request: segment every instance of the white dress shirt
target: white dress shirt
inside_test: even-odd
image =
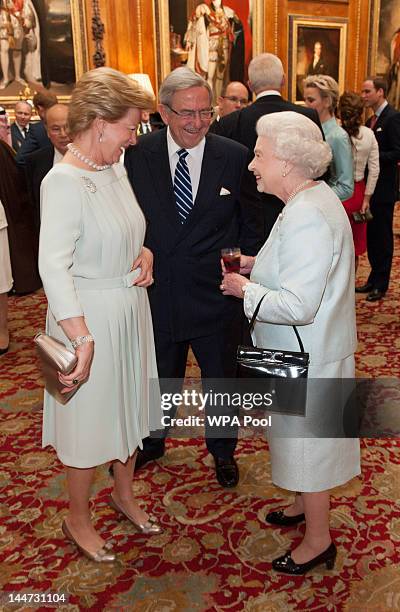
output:
[[[15,121],[15,124],[20,132],[23,138],[25,139],[29,131],[29,124],[24,128],[19,125],[17,121]]]
[[[187,149],[188,153],[186,160],[188,167],[191,180],[193,201],[194,202],[196,197],[200,180],[201,170],[205,144],[205,138],[203,138],[197,146]],[[174,183],[174,179],[176,166],[179,160],[179,156],[176,152],[183,148],[175,142],[168,126],[167,133],[167,141],[169,161],[172,180]]]
[[[271,89],[272,90],[265,90],[258,93],[256,97],[257,100],[262,97],[264,97],[270,95],[277,95],[281,97],[281,93],[280,91]]]

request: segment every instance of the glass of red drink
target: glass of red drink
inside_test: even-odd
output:
[[[227,248],[221,249],[221,256],[223,260],[225,268],[227,273],[240,273],[240,263],[241,251],[239,247],[231,247]]]

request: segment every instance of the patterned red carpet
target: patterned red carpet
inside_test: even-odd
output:
[[[0,409],[2,418],[0,441],[0,610],[43,610],[46,593],[49,608],[71,612],[82,610],[152,612],[236,611],[255,612],[310,611],[385,612],[400,610],[400,444],[398,440],[363,440],[362,475],[335,492],[331,516],[332,532],[340,550],[333,572],[321,567],[305,577],[290,578],[271,572],[271,560],[288,549],[300,537],[303,528],[275,529],[263,523],[266,511],[287,502],[287,494],[271,484],[266,444],[261,439],[240,440],[237,454],[241,472],[240,485],[233,491],[222,490],[216,483],[210,460],[202,440],[170,442],[166,457],[151,467],[140,471],[133,482],[134,489],[146,508],[158,516],[164,529],[163,535],[148,537],[137,534],[127,521],[120,520],[106,502],[111,483],[105,468],[99,469],[93,497],[93,517],[101,532],[114,540],[119,562],[106,567],[85,560],[63,536],[60,527],[66,511],[65,481],[61,467],[52,449],[42,450],[40,441],[42,385],[32,348],[34,331],[43,328],[46,304],[41,292],[32,296],[10,298],[11,351],[0,359]],[[400,398],[389,377],[400,377],[400,341],[398,308],[400,291],[400,241],[397,235],[393,280],[390,291],[382,302],[369,305],[361,295],[357,298],[359,345],[357,360],[358,376],[387,378],[387,384],[379,391],[378,404],[389,410],[398,411]],[[196,375],[197,366],[189,362],[189,374]],[[365,258],[358,277],[366,278]]]

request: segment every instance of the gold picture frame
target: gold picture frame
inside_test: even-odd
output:
[[[211,5],[211,0],[163,0],[153,0],[154,6],[155,24],[156,56],[157,91],[163,79],[176,67],[178,61],[182,66],[187,60],[187,54],[183,42],[183,27],[180,32],[174,30],[174,17],[179,11],[171,10],[173,3],[180,12],[185,11],[187,17],[193,13],[198,5]],[[247,81],[247,67],[250,59],[264,50],[264,26],[265,4],[264,0],[252,0],[252,13],[250,17],[250,25],[246,22],[243,26],[251,32],[251,44],[249,44],[248,30],[245,31],[245,46],[244,75],[243,79],[233,79]],[[234,10],[242,10],[248,4],[240,0],[231,0],[227,5]],[[178,44],[173,49],[171,42],[175,33],[179,36],[179,40],[175,39]]]
[[[34,92],[45,87],[54,92],[58,96],[59,102],[68,102],[70,98],[74,84],[89,67],[88,53],[85,0],[69,0],[68,11],[51,13],[52,0],[45,3],[40,0],[26,0],[29,11],[33,8],[34,20],[37,30],[32,29],[36,41],[38,57],[36,61],[39,67],[41,79],[30,79],[26,76],[28,49],[25,45],[25,38],[21,44],[22,66],[21,73],[22,79],[28,81],[28,87],[21,81],[15,79],[16,66],[12,64],[14,52],[10,44],[9,57],[9,71],[5,81],[11,77],[10,81],[6,87],[0,89],[0,105],[12,110],[18,100],[31,98]],[[59,80],[57,80],[57,70],[59,70]],[[42,49],[46,49],[46,54],[42,53]],[[3,65],[0,70],[3,75]]]
[[[395,108],[400,109],[400,62],[395,60],[394,54],[394,50],[400,43],[400,5],[398,0],[371,0],[370,29],[370,44],[368,58],[368,71],[369,75],[376,75],[385,77],[388,82],[388,100]],[[397,24],[397,28],[391,24]]]
[[[331,75],[338,83],[341,94],[344,90],[345,78],[347,35],[347,19],[335,18],[328,19],[324,18],[314,18],[296,15],[289,15],[289,66],[288,73],[289,99],[296,103],[303,104],[302,89],[302,80],[310,74],[322,73]]]

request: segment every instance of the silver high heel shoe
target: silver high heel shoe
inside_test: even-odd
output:
[[[162,529],[154,516],[150,515],[146,523],[138,523],[120,506],[116,502],[112,496],[112,494],[109,495],[108,502],[111,508],[120,513],[124,515],[132,524],[138,532],[149,535],[158,534],[162,533]]]
[[[100,548],[97,552],[93,553],[87,550],[80,545],[73,536],[64,520],[62,524],[62,530],[66,538],[76,545],[79,551],[90,560],[101,563],[110,562],[114,562],[116,559],[116,555],[112,551],[112,545],[106,542],[102,548]]]

